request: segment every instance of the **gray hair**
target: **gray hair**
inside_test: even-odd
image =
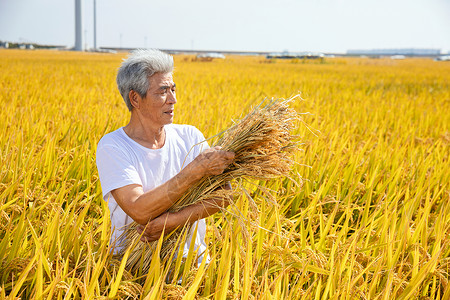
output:
[[[159,50],[153,49],[139,49],[131,52],[129,56],[123,61],[118,71],[116,79],[117,85],[121,95],[130,112],[133,107],[130,102],[129,95],[130,91],[133,90],[137,92],[141,97],[145,97],[149,88],[149,77],[157,73],[168,73],[173,72],[174,65],[173,61],[173,57]]]

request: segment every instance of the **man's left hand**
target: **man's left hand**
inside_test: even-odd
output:
[[[141,239],[141,241],[146,242],[150,242],[158,240],[161,236],[164,229],[164,234],[168,234],[171,230],[169,228],[168,224],[169,213],[167,212],[150,221],[146,226],[140,225],[137,228],[138,234],[142,234]]]

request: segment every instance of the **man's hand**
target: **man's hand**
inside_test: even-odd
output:
[[[193,172],[200,174],[200,177],[211,175],[216,175],[221,174],[233,161],[235,156],[236,155],[232,152],[221,150],[221,146],[216,146],[206,150],[196,157],[191,163],[191,167],[193,167]]]
[[[142,234],[141,241],[146,242],[156,241],[160,238],[163,231],[167,234],[171,232],[174,228],[171,230],[168,223],[169,213],[167,212],[152,220],[145,226],[141,225],[137,226],[137,230],[140,235]]]

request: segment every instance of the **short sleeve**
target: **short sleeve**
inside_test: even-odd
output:
[[[194,149],[194,158],[207,149],[211,148],[210,147],[208,143],[205,139],[204,135],[202,134],[200,130],[193,126],[192,127],[192,132],[191,132],[194,143],[196,145]]]
[[[96,160],[102,191],[102,195],[104,199],[107,194],[113,190],[127,185],[134,184],[142,185],[142,182],[130,156],[118,148],[111,145],[99,145],[97,149]]]

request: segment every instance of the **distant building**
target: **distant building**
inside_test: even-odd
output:
[[[441,55],[443,56],[439,56],[434,59],[436,61],[450,61],[450,55]]]
[[[0,42],[0,48],[3,48],[8,49],[9,47],[9,42]]]
[[[434,49],[404,48],[397,49],[368,49],[364,50],[362,49],[348,50],[346,55],[356,55],[377,56],[394,56],[398,55],[409,56],[438,56],[442,53],[440,49]]]
[[[405,55],[394,55],[390,57],[391,59],[396,60],[402,60],[406,58]]]
[[[205,53],[199,54],[196,56],[198,60],[203,61],[212,61],[212,60],[217,58],[220,59],[225,59],[225,56],[223,54],[214,52],[209,52],[211,53]]]
[[[281,53],[271,53],[266,56],[267,59],[273,59],[271,58],[282,59],[315,59],[324,58],[325,56],[323,53],[309,52],[292,53],[285,51]]]

